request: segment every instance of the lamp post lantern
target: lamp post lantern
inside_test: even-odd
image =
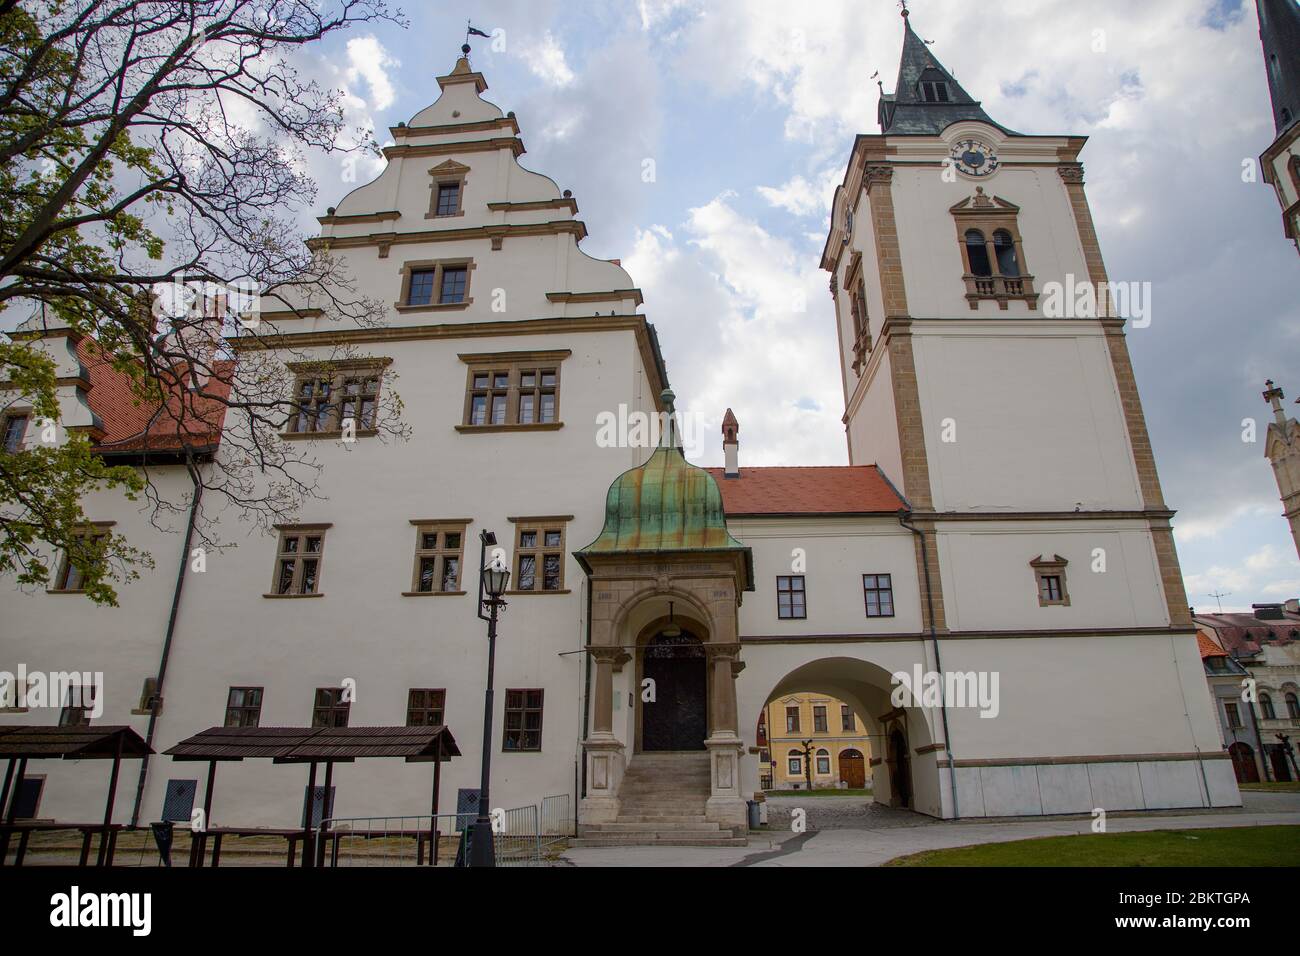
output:
[[[496,550],[490,562],[487,558],[487,546],[496,547],[497,541],[494,532],[484,531],[480,533],[479,618],[488,622],[488,664],[485,696],[480,788],[478,814],[470,832],[469,865],[473,867],[495,867],[494,840],[490,815],[490,798],[489,793],[494,687],[494,664],[497,620],[500,610],[507,604],[502,598],[508,584],[510,573],[501,552]]]

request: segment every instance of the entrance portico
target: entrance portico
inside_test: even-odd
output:
[[[591,729],[584,743],[588,789],[579,809],[582,823],[609,823],[619,817],[621,783],[628,764],[640,753],[708,751],[709,790],[704,817],[723,826],[744,827],[746,820],[740,778],[742,743],[738,728],[735,680],[741,669],[737,611],[743,592],[752,589],[752,553],[727,532],[719,490],[711,474],[688,463],[670,438],[644,465],[624,473],[608,489],[605,526],[599,538],[575,554],[589,576],[592,599],[589,652],[594,662]],[[630,661],[634,666],[630,696],[633,707],[631,724],[615,728],[614,678]],[[665,405],[671,410],[672,394],[665,392]]]

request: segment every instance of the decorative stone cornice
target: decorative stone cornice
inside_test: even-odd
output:
[[[1082,163],[1069,163],[1057,167],[1058,174],[1064,183],[1071,184],[1084,184],[1084,169]]]

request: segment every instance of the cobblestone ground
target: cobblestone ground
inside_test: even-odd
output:
[[[938,821],[930,817],[908,810],[889,807],[874,802],[870,796],[839,797],[821,796],[784,796],[768,798],[768,826],[774,830],[788,830],[795,810],[802,809],[807,813],[805,818],[808,830],[851,829],[878,829],[932,825]]]

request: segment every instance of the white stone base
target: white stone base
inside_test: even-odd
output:
[[[616,822],[620,809],[618,795],[625,767],[625,749],[623,744],[611,734],[596,733],[583,743],[587,765],[587,792],[579,804],[579,821],[583,824]]]
[[[711,796],[706,803],[705,816],[708,821],[732,828],[748,828],[747,804],[740,791],[740,760],[744,747],[742,741],[732,733],[715,734],[704,742],[710,757]]]

